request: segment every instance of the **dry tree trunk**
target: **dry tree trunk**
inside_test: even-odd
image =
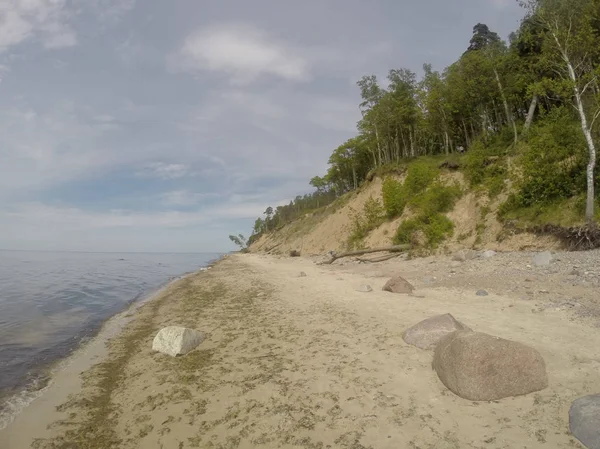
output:
[[[332,264],[335,260],[346,257],[356,256],[373,253],[380,252],[398,252],[405,251],[411,248],[411,245],[406,244],[404,245],[399,245],[388,247],[369,249],[354,251],[338,254],[332,254],[332,258],[328,261],[322,262],[322,264]]]

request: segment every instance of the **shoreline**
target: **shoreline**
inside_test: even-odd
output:
[[[454,447],[498,449],[525,445],[531,448],[573,448],[568,419],[569,406],[576,398],[599,392],[600,372],[595,348],[600,346],[600,336],[593,332],[593,322],[556,307],[532,310],[537,301],[521,299],[510,293],[515,286],[553,289],[562,284],[562,261],[551,267],[557,275],[544,268],[527,267],[527,255],[498,255],[496,259],[471,260],[450,271],[447,258],[391,261],[375,265],[355,264],[320,266],[304,258],[278,258],[253,254],[225,256],[212,268],[177,281],[129,316],[130,320],[101,352],[85,356],[93,359],[89,369],[74,370],[62,380],[74,394],[54,394],[35,407],[43,422],[27,410],[9,431],[0,433],[0,447],[8,449],[54,449],[80,447],[99,449],[144,449],[205,447],[226,448],[247,447],[315,449],[329,447]],[[432,353],[407,344],[401,339],[405,329],[426,318],[448,312],[474,330],[529,345],[539,351],[546,363],[550,386],[539,392],[497,401],[472,403],[448,391],[431,368]],[[183,357],[170,357],[150,349],[157,330],[172,324],[198,329],[206,338],[198,348]],[[405,276],[417,289],[419,296],[396,295],[381,290],[393,272]],[[517,259],[524,267],[499,270],[505,259]],[[576,286],[572,291],[595,298],[595,288]],[[488,297],[477,296],[475,286],[487,280]],[[357,292],[359,285],[373,286],[370,293]]]
[[[4,398],[6,402],[5,408],[0,415],[0,447],[2,447],[3,433],[8,433],[11,427],[19,418],[23,414],[35,416],[31,421],[38,423],[45,421],[50,424],[54,418],[50,405],[56,406],[65,401],[70,394],[77,394],[81,387],[80,373],[87,370],[107,356],[108,352],[106,347],[109,342],[120,334],[130,322],[134,321],[137,315],[143,307],[160,297],[165,291],[175,284],[209,269],[218,263],[224,256],[219,256],[197,270],[173,276],[155,289],[139,295],[127,303],[123,309],[99,322],[93,331],[81,339],[68,355],[58,358],[39,370],[39,375],[35,377],[43,385],[37,389],[31,382],[12,394],[8,394]],[[66,384],[71,384],[67,389]]]

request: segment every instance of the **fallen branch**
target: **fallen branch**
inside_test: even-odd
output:
[[[372,259],[368,259],[358,258],[359,261],[369,263],[375,263],[385,261],[394,258],[399,257],[399,254],[395,253],[391,254],[390,254],[378,257]]]
[[[395,246],[380,248],[369,249],[349,252],[338,254],[332,254],[332,258],[328,261],[323,262],[320,264],[332,264],[336,260],[342,258],[356,256],[373,253],[380,252],[401,252],[410,249],[411,245],[398,245]]]

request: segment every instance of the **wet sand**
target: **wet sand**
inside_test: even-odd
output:
[[[319,266],[306,259],[281,259],[258,255],[231,255],[209,270],[176,282],[133,313],[131,320],[94,341],[55,377],[48,390],[0,434],[0,445],[3,449],[40,448],[349,448],[566,448],[579,447],[568,431],[568,410],[573,399],[600,391],[600,335],[590,322],[572,320],[566,312],[532,313],[531,303],[492,293],[487,297],[476,297],[471,289],[425,286],[418,290],[419,298],[380,291],[388,277],[338,266]],[[459,398],[445,388],[431,368],[432,353],[405,344],[400,336],[407,327],[438,313],[450,313],[475,330],[530,344],[540,352],[546,360],[550,385],[544,392],[487,403],[477,403]],[[151,351],[151,342],[158,329],[168,325],[182,325],[206,332],[207,338],[198,349],[184,357],[172,358]],[[355,289],[366,282],[375,291],[362,294]],[[114,336],[106,348],[104,343],[112,331]],[[394,264],[385,264],[386,270],[393,270]]]

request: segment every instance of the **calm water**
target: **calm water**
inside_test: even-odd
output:
[[[76,349],[82,341],[97,332],[103,321],[121,311],[129,304],[148,295],[176,276],[197,270],[217,258],[219,254],[95,253],[30,252],[0,251],[0,410],[21,391],[38,383],[45,367]]]

